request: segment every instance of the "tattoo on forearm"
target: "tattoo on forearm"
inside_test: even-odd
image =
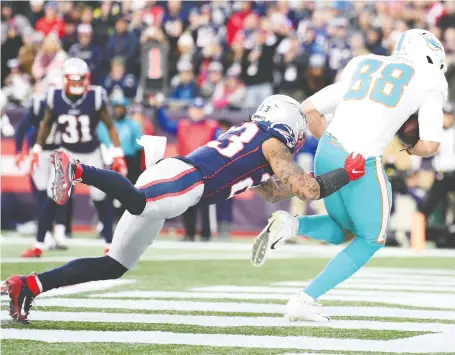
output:
[[[320,187],[317,181],[309,174],[308,174],[296,164],[293,160],[292,154],[286,146],[282,145],[278,151],[274,151],[269,155],[278,159],[274,162],[275,166],[272,167],[282,184],[282,189],[297,196],[299,199],[306,200],[311,200],[318,199],[320,194]]]
[[[284,189],[282,183],[277,183],[270,179],[258,187],[256,191],[261,197],[270,202],[274,203],[279,201],[288,199],[294,196],[288,189]]]

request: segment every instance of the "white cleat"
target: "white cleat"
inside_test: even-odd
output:
[[[259,267],[263,265],[266,261],[268,252],[277,248],[277,246],[284,244],[286,240],[296,235],[298,230],[299,223],[298,218],[293,216],[289,213],[284,211],[277,211],[270,217],[266,226],[256,238],[253,245],[252,251],[251,262],[254,266]]]
[[[284,318],[290,322],[301,321],[325,322],[329,322],[331,321],[330,317],[326,315],[321,312],[321,305],[316,302],[313,298],[302,291],[300,291],[289,300],[285,307]]]

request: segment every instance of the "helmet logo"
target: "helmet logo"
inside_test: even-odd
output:
[[[427,44],[430,49],[434,51],[443,50],[442,46],[441,45],[436,39],[431,36],[428,36],[427,33],[422,34],[422,35],[426,41]]]
[[[285,124],[278,123],[276,124],[272,124],[272,128],[281,134],[286,140],[287,146],[291,148],[293,148],[296,144],[296,140],[294,136],[294,134],[291,128]]]

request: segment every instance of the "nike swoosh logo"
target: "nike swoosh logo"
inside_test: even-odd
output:
[[[364,171],[352,170],[352,173],[356,174],[361,173]]]
[[[271,249],[274,250],[276,245],[280,240],[284,238],[285,237],[282,237],[276,241],[271,245]],[[269,234],[270,228],[273,223],[271,223],[267,230],[267,234],[268,232]]]
[[[280,242],[281,238],[282,239],[284,238],[282,237],[276,241],[271,245],[271,249],[274,250],[275,249],[275,245],[279,242]]]

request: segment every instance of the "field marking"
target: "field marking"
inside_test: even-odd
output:
[[[165,298],[198,299],[217,299],[248,300],[288,300],[294,292],[284,293],[253,293],[253,291],[217,292],[189,291],[123,291],[98,294],[89,296],[96,298],[140,298],[144,299]],[[345,295],[339,294],[335,290],[321,297],[322,300],[349,301],[379,302],[389,304],[417,306],[431,308],[440,308],[455,309],[455,295],[448,294],[443,296],[437,297],[432,296],[416,298],[410,292],[409,295],[397,296],[392,292],[388,293],[386,298],[381,292],[376,295],[365,295],[360,291],[357,293]]]
[[[367,279],[351,278],[345,281],[336,287],[346,286],[355,287],[363,287],[368,286],[376,287],[374,286],[383,287],[394,286],[399,285],[413,287],[417,286],[423,289],[427,289],[427,287],[437,287],[446,286],[455,287],[455,281],[444,281],[414,280],[410,280],[382,279],[375,279],[373,276]],[[305,287],[311,280],[307,280],[305,281],[290,281],[274,282],[269,285],[275,286],[294,287]]]
[[[135,300],[113,299],[100,299],[92,298],[88,299],[78,298],[36,298],[36,306],[51,307],[55,306],[73,308],[116,309],[155,310],[192,311],[246,313],[258,313],[273,314],[282,313],[285,305],[275,304],[247,303],[229,302],[208,302],[186,301],[162,300]],[[455,311],[414,310],[382,307],[336,307],[328,306],[323,309],[332,316],[348,316],[371,317],[400,318],[413,318],[439,320],[455,320]]]
[[[351,290],[335,289],[320,298],[323,300],[346,300],[359,301],[384,302],[394,304],[433,308],[446,308],[450,309],[455,308],[455,294],[424,293],[410,292],[382,291],[360,291]],[[290,295],[297,291],[293,288],[257,286],[238,286],[223,285],[219,286],[213,286],[193,288],[191,291],[202,292],[218,292],[222,293],[226,296],[232,293],[242,293],[246,294],[263,293],[286,293]]]
[[[356,275],[367,274],[378,274],[382,275],[386,274],[391,276],[393,276],[389,274],[397,274],[401,275],[405,274],[426,275],[440,275],[455,276],[455,270],[446,269],[416,268],[403,268],[381,267],[364,267],[357,272]]]
[[[272,336],[237,335],[203,334],[179,333],[148,331],[117,331],[113,332],[97,331],[38,330],[20,329],[10,329],[4,328],[1,334],[2,339],[18,339],[50,342],[73,343],[93,343],[102,342],[121,343],[172,344],[178,344],[208,346],[229,347],[270,348],[315,350],[366,351],[403,353],[403,349],[410,353],[451,352],[455,351],[455,344],[453,340],[453,334],[445,333],[430,334],[403,339],[385,341],[377,340],[342,339],[330,339],[313,337],[297,336],[288,337]]]
[[[208,243],[196,242],[183,244],[178,241],[165,241],[159,240],[152,245],[151,248],[159,249],[188,250],[200,250],[208,251],[212,250],[231,251],[245,251],[249,253],[251,249],[251,243],[218,242]],[[276,256],[282,254],[286,254],[290,253],[320,258],[334,256],[344,248],[341,246],[305,243],[296,245],[283,245],[277,252],[272,254]],[[436,257],[452,258],[455,257],[455,250],[451,249],[428,249],[418,252],[411,249],[401,248],[384,248],[379,253],[375,254],[375,258],[390,257],[427,257],[431,256]],[[35,238],[27,237],[9,237],[1,236],[1,244],[8,245],[26,245],[33,244]],[[84,238],[77,238],[68,240],[69,246],[95,246],[99,247],[103,245],[103,241],[94,239]]]
[[[256,327],[309,327],[364,330],[362,329],[378,330],[415,331],[438,332],[444,332],[455,331],[455,325],[449,324],[432,323],[390,322],[368,321],[344,320],[337,320],[327,323],[303,322],[288,322],[284,318],[272,317],[237,317],[215,316],[170,315],[164,314],[113,313],[93,312],[72,312],[36,311],[31,313],[29,319],[32,321],[60,321],[83,322],[122,323],[141,323],[178,324],[202,326],[217,327],[241,327],[245,326]],[[8,320],[9,316],[8,311],[1,311],[1,320]]]
[[[239,253],[237,254],[180,254],[158,255],[160,254],[142,256],[139,261],[166,261],[189,260],[249,260],[249,254],[243,253]],[[18,257],[2,258],[1,263],[7,264],[26,263],[47,263],[54,262],[65,263],[82,257],[80,256],[60,256],[56,257],[48,256],[38,258],[24,258]],[[272,256],[271,259],[282,259],[299,258],[303,255],[293,253],[295,254],[277,254]],[[309,258],[319,258],[321,256],[313,255]]]

